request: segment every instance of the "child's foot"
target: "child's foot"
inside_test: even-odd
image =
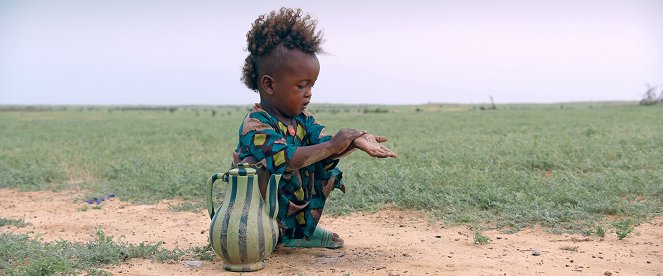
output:
[[[288,247],[323,248],[336,249],[342,247],[344,242],[339,235],[328,230],[318,225],[315,230],[313,234],[308,241],[305,239],[284,239],[283,242],[284,246]]]

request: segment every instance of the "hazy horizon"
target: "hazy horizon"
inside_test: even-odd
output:
[[[639,101],[646,90],[646,84],[663,87],[663,1],[618,1],[606,3],[594,1],[407,1],[288,1],[249,2],[227,1],[18,1],[8,0],[0,4],[0,105],[245,105],[260,101],[258,95],[244,87],[239,78],[245,56],[245,34],[258,16],[283,6],[300,7],[319,21],[318,26],[325,34],[324,54],[319,56],[321,72],[313,92],[313,104],[468,104],[489,103],[492,95],[496,104]]]
[[[135,104],[12,104],[0,103],[1,107],[10,107],[14,106],[21,107],[98,107],[104,108],[111,107],[154,107],[158,108],[163,107],[236,107],[244,107],[252,105],[260,101],[249,103],[225,104]],[[491,104],[490,100],[483,102],[464,103],[446,102],[407,103],[338,103],[312,102],[309,107],[324,106],[414,106],[437,105],[465,105],[469,106],[474,105],[487,105]],[[496,102],[496,106],[505,105],[513,106],[518,105],[550,105],[567,104],[571,105],[576,104],[632,104],[637,105],[640,99],[636,100],[628,101],[607,100],[605,101],[577,101],[555,102]]]

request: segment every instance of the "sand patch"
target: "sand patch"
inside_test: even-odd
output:
[[[529,229],[513,234],[504,234],[497,231],[484,231],[484,235],[492,238],[492,243],[479,246],[473,244],[473,232],[465,227],[448,227],[441,223],[429,223],[421,212],[388,209],[374,213],[357,212],[351,215],[338,217],[323,216],[321,222],[324,226],[337,232],[345,239],[345,246],[339,250],[278,248],[267,260],[267,268],[249,275],[298,275],[341,275],[347,273],[353,275],[602,275],[606,272],[616,275],[663,275],[663,217],[638,226],[625,240],[619,240],[611,231],[603,238],[578,235],[554,235],[537,228]],[[84,191],[44,192],[21,192],[11,189],[0,189],[0,217],[24,220],[31,224],[25,227],[7,226],[0,227],[0,232],[26,233],[45,242],[62,239],[80,242],[92,240],[97,229],[103,229],[106,235],[132,243],[165,241],[165,248],[203,246],[207,244],[209,221],[206,210],[191,212],[172,212],[168,205],[178,205],[178,200],[163,201],[155,205],[135,205],[113,198],[104,201],[98,210],[83,201]],[[182,263],[163,263],[149,260],[133,259],[126,263],[108,268],[113,274],[130,275],[208,275],[231,274],[222,270],[220,258],[210,262],[206,261],[201,268],[187,268]],[[538,256],[533,255],[536,249]]]

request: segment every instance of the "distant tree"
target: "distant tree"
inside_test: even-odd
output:
[[[660,94],[662,94],[657,100],[656,91],[659,88],[656,86],[652,86],[648,84],[647,85],[647,90],[643,96],[643,98],[640,102],[640,105],[651,105],[655,104],[659,102],[663,102],[663,93]]]
[[[491,109],[496,110],[497,108],[495,104],[492,96],[488,96],[490,97],[491,105]]]

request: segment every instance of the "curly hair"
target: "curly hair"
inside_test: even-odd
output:
[[[257,92],[258,90],[258,80],[261,74],[275,65],[282,64],[287,57],[287,53],[288,49],[298,49],[304,52],[315,54],[323,52],[321,46],[323,39],[322,31],[316,31],[316,27],[317,21],[313,19],[308,14],[304,15],[301,9],[282,8],[277,12],[272,10],[269,14],[261,15],[253,22],[251,30],[247,33],[247,49],[250,54],[246,57],[241,79],[248,88]]]

